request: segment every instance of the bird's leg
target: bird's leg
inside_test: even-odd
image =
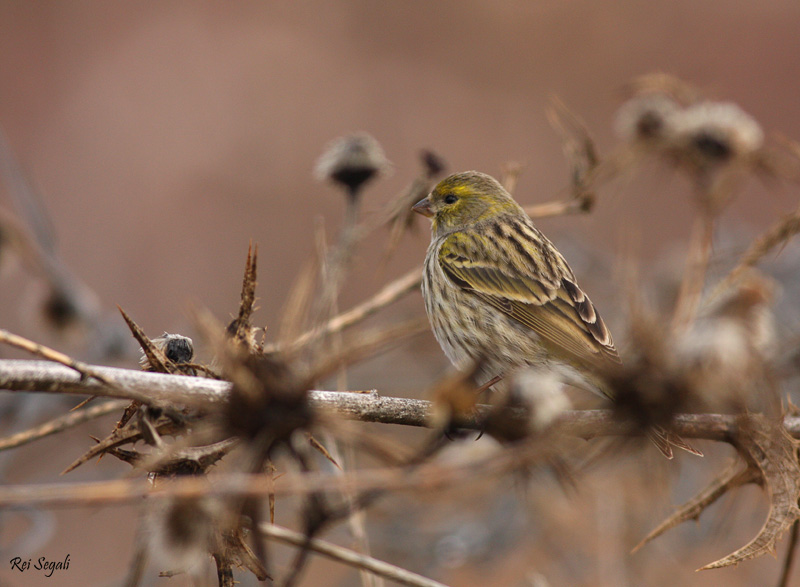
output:
[[[494,385],[501,381],[504,377],[501,375],[497,375],[479,387],[476,391],[477,394],[481,394],[487,391]]]
[[[487,393],[491,387],[499,382],[503,379],[503,375],[497,375],[482,385],[476,390],[476,394],[480,396],[481,395]],[[482,428],[475,440],[476,441],[483,437],[485,431]]]

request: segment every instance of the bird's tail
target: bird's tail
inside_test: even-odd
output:
[[[676,434],[665,429],[659,426],[653,426],[647,434],[648,437],[664,456],[668,459],[673,459],[673,453],[672,447],[676,447],[700,457],[704,456],[702,452],[688,444],[685,440]]]
[[[673,447],[679,448],[685,451],[700,457],[704,456],[702,452],[688,444],[685,440],[678,435],[660,426],[652,426],[646,435],[667,459],[673,459]],[[590,391],[614,402],[614,395],[606,380],[592,373],[580,372],[577,377],[573,372],[568,372],[565,376],[565,380],[575,387]]]

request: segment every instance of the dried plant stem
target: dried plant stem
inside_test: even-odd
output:
[[[585,203],[581,200],[571,198],[566,200],[557,200],[550,202],[523,207],[525,211],[531,218],[537,219],[571,214],[584,213],[587,211]]]
[[[776,247],[784,244],[791,238],[800,232],[800,208],[780,220],[754,241],[743,255],[737,265],[714,289],[708,299],[714,299],[727,289],[740,277],[743,272],[757,264],[760,260]]]
[[[28,430],[0,439],[0,451],[18,447],[31,442],[76,426],[86,422],[125,408],[130,402],[125,400],[107,402],[84,409],[70,412]]]
[[[10,332],[4,329],[0,329],[0,341],[48,360],[56,362],[75,370],[80,374],[82,378],[88,377],[92,377],[108,386],[114,386],[114,381],[104,374],[98,373],[96,369],[86,364],[76,360],[60,352]]]
[[[415,587],[447,587],[440,583],[404,569],[369,556],[364,555],[320,539],[313,538],[308,542],[305,535],[279,526],[264,523],[259,526],[259,531],[265,536],[273,540],[294,546],[301,547],[307,546],[310,550],[342,563],[393,581],[400,584]]]
[[[217,571],[218,585],[221,587],[234,587],[236,583],[234,579],[233,570],[231,562],[220,555],[215,553],[213,556],[217,567]]]
[[[352,259],[355,248],[361,237],[358,221],[360,202],[359,194],[354,192],[347,200],[344,224],[335,247],[327,254],[323,251],[320,257],[323,261],[321,268],[323,288],[318,301],[321,320],[326,321],[332,316],[336,307],[340,290],[349,265]]]
[[[778,587],[788,587],[794,560],[796,549],[798,542],[798,531],[800,526],[800,522],[796,521],[792,526],[789,544],[786,553],[784,563],[782,567],[781,575],[778,582]]]
[[[383,327],[364,330],[343,345],[340,353],[330,353],[317,360],[314,371],[316,379],[323,379],[338,372],[343,367],[369,358],[395,345],[403,339],[422,334],[429,330],[428,320],[424,318],[416,318]]]
[[[501,183],[508,192],[512,194],[516,191],[518,181],[523,169],[523,165],[515,161],[509,161],[502,166],[502,174]]]
[[[364,509],[353,509],[354,494],[348,493],[343,496],[348,504],[348,508],[354,510],[347,520],[358,553],[368,556],[371,555],[369,539],[366,527],[366,513]],[[340,465],[333,468],[333,475],[340,475],[344,473],[344,468],[355,462],[355,456],[353,450],[348,450],[347,459],[342,452],[338,440],[331,434],[326,434],[325,439],[332,455],[332,460]],[[359,570],[362,587],[384,587],[384,581],[363,569]],[[346,366],[342,366],[337,375],[337,390],[346,390],[348,386]],[[342,334],[338,332],[331,336],[335,354],[342,354]],[[336,309],[338,313],[338,304]]]
[[[692,231],[687,257],[687,264],[676,302],[672,323],[673,330],[681,330],[689,326],[694,319],[699,306],[711,254],[713,238],[714,216],[709,212],[704,212],[697,215]]]
[[[422,275],[422,268],[417,268],[409,272],[385,286],[371,298],[347,311],[332,318],[321,327],[304,333],[291,343],[292,348],[302,347],[325,336],[340,332],[347,328],[360,322],[419,287]],[[264,352],[272,352],[278,350],[278,345],[271,345],[264,348]]]

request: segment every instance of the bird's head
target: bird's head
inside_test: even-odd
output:
[[[521,209],[499,182],[489,175],[475,171],[468,171],[451,175],[440,182],[428,196],[413,206],[413,210],[432,219],[434,235],[440,235],[476,224],[482,221],[506,213],[518,213]]]

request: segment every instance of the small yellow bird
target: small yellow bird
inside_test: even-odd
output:
[[[450,175],[440,182],[428,196],[412,207],[415,211],[432,219],[432,239],[425,258],[422,287],[426,309],[434,334],[446,354],[456,367],[464,369],[478,360],[483,366],[481,375],[487,380],[527,366],[550,368],[572,385],[611,397],[597,374],[621,363],[610,333],[591,301],[580,288],[572,271],[563,257],[497,180],[476,170]],[[665,456],[672,458],[671,444],[695,452],[674,435],[654,428],[648,435]]]

